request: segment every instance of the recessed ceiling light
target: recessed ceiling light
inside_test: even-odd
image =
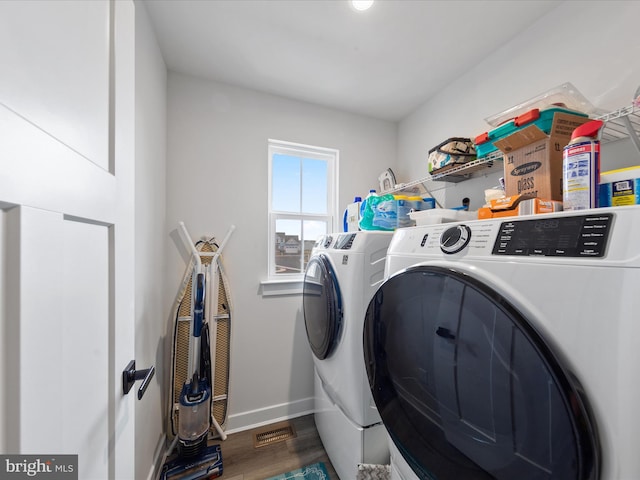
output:
[[[368,9],[372,6],[373,2],[373,0],[351,0],[351,3],[354,8],[359,11],[364,11]]]

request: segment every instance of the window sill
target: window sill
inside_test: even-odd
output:
[[[265,296],[299,295],[303,293],[303,286],[304,280],[300,278],[298,279],[268,280],[261,281],[261,295]]]

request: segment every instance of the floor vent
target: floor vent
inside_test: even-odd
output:
[[[297,437],[293,426],[288,422],[282,422],[280,423],[270,425],[261,430],[257,431],[254,435],[254,448],[257,448],[269,445]]]

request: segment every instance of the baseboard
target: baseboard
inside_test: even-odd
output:
[[[314,400],[312,396],[304,399],[240,413],[228,416],[225,433],[229,434],[234,433],[294,418],[313,413],[314,409]]]
[[[167,447],[166,440],[164,436],[162,436],[159,441],[154,452],[153,462],[152,463],[151,468],[147,477],[147,480],[156,480],[160,475],[161,469],[167,455]]]

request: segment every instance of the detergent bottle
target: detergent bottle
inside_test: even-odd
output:
[[[377,199],[376,189],[371,189],[365,199],[361,202],[360,218],[359,225],[361,230],[374,230],[376,229],[373,224],[373,220],[374,212],[373,207],[374,199]]]
[[[348,232],[355,231],[359,230],[359,223],[361,216],[362,199],[360,196],[356,196],[351,204],[347,205],[347,207],[344,212],[343,221],[343,228],[344,232]]]

